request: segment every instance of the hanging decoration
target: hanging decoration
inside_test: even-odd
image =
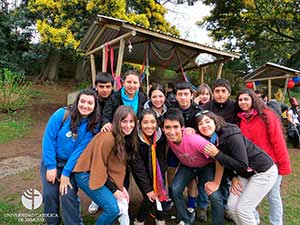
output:
[[[131,53],[133,48],[133,47],[131,43],[130,38],[128,41],[128,49],[129,53]]]
[[[289,80],[287,86],[288,89],[292,89],[295,85],[295,82],[293,80]]]
[[[300,81],[300,77],[295,77],[292,79],[295,83],[299,83]]]
[[[252,89],[254,87],[253,82],[247,82],[246,85],[247,88]]]
[[[261,81],[255,81],[255,85],[260,85],[261,83]]]

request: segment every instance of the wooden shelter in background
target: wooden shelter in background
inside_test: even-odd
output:
[[[174,35],[138,25],[122,20],[104,16],[99,14],[93,23],[92,23],[80,44],[78,49],[90,57],[92,77],[93,86],[96,77],[96,73],[101,71],[106,73],[106,67],[108,58],[106,53],[107,45],[114,48],[117,60],[115,72],[116,76],[120,76],[121,72],[122,63],[125,62],[145,65],[145,57],[147,60],[147,66],[162,67],[179,72],[183,69],[185,71],[192,69],[199,69],[201,76],[201,83],[203,83],[204,78],[204,68],[212,64],[218,64],[218,69],[217,78],[221,78],[223,63],[231,59],[239,58],[239,54],[223,51],[194,42],[186,40]],[[196,58],[203,54],[207,54],[210,61],[199,65],[196,61]],[[96,67],[95,58],[101,55],[102,59],[102,66]]]
[[[283,88],[283,95],[282,102],[284,101],[287,91],[287,87],[288,81],[292,78],[300,75],[300,71],[287,67],[279,65],[274,63],[269,62],[259,67],[253,71],[247,74],[244,78],[246,82],[253,82],[255,91],[257,88],[255,84],[255,83],[260,82],[266,85],[267,86],[268,94],[268,98],[271,99],[272,97],[272,87]]]

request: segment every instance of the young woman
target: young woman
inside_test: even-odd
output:
[[[160,84],[155,84],[150,88],[149,93],[149,98],[151,99],[144,104],[144,109],[148,109],[149,108],[153,110],[155,112],[158,119],[159,127],[161,124],[163,119],[163,115],[165,114],[167,110],[166,99],[164,92],[163,86]]]
[[[105,225],[112,224],[116,219],[120,212],[117,201],[124,203],[125,199],[128,206],[129,196],[126,189],[123,185],[126,172],[127,163],[138,150],[137,131],[136,125],[137,119],[132,108],[128,106],[120,106],[114,114],[112,126],[112,132],[101,132],[94,137],[78,160],[78,161],[74,169],[76,182],[81,189],[98,205],[104,210],[95,223],[98,225]]]
[[[279,175],[275,184],[267,196],[268,198],[270,211],[269,216],[270,224],[275,225],[283,225],[283,207],[280,192],[280,187],[283,175],[287,175],[291,173],[291,167],[287,148],[280,119],[275,112],[266,106],[256,95],[251,89],[244,89],[238,93],[236,98],[238,113],[237,115],[241,132],[251,141],[266,152],[274,161],[278,168]]]
[[[291,139],[295,148],[297,148],[300,144],[300,116],[299,105],[296,99],[294,97],[290,99],[291,107],[288,109],[287,114],[287,119],[289,123],[288,126],[288,135]]]
[[[113,116],[117,109],[121,105],[126,105],[132,107],[133,110],[136,116],[139,117],[139,113],[143,110],[144,103],[146,102],[146,97],[142,91],[140,91],[140,80],[139,73],[134,70],[128,70],[124,75],[122,84],[123,86],[119,91],[112,94],[105,104],[103,111],[102,125],[101,131],[107,132],[112,130],[112,124],[111,124]]]
[[[166,188],[164,184],[165,179],[164,175],[167,168],[167,160],[166,158],[167,146],[165,137],[161,130],[158,126],[156,114],[152,109],[144,109],[142,112],[139,120],[140,128],[138,132],[139,142],[139,153],[140,157],[136,157],[132,164],[132,172],[139,188],[142,193],[144,198],[139,210],[138,215],[133,225],[143,225],[147,215],[151,209],[155,207],[156,215],[156,225],[165,225],[164,216],[164,211],[162,205],[164,205],[167,198]]]
[[[59,224],[61,219],[59,215],[61,204],[62,210],[62,217],[65,224],[82,224],[80,212],[80,203],[77,194],[78,189],[72,171],[80,155],[95,134],[99,129],[100,115],[96,113],[99,112],[99,107],[96,93],[92,90],[87,89],[80,92],[77,97],[74,104],[68,108],[61,108],[54,113],[50,118],[46,127],[43,139],[42,148],[41,176],[43,188],[44,213],[54,215],[54,217],[45,217],[47,224]]]
[[[254,213],[255,209],[267,193],[271,190],[277,179],[278,175],[278,171],[276,166],[270,157],[262,150],[242,135],[241,131],[236,125],[225,122],[222,118],[207,110],[200,112],[196,120],[196,128],[199,133],[208,139],[212,143],[205,145],[205,153],[219,161],[221,165],[231,173],[232,180],[231,191],[228,201],[228,207],[232,215],[234,220],[237,225],[257,225],[259,221],[256,221]],[[205,188],[208,193],[212,187],[206,184]]]
[[[201,105],[206,103],[210,101],[211,99],[212,101],[212,92],[210,87],[208,87],[210,86],[206,84],[202,84],[198,86],[196,95],[194,99],[193,100],[196,104]]]

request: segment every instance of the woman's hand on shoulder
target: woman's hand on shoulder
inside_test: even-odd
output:
[[[186,127],[185,129],[185,133],[188,135],[192,135],[196,133],[195,129],[190,127]]]
[[[100,131],[103,132],[110,132],[112,129],[112,123],[108,122],[109,123],[104,124]]]
[[[213,144],[212,143],[208,143],[204,148],[204,153],[205,153],[211,157],[215,157],[219,152],[218,148]]]
[[[59,191],[60,189],[60,194],[62,195],[67,194],[68,188],[69,186],[72,190],[73,188],[71,184],[70,179],[70,178],[66,176],[62,175],[61,174],[60,182]]]
[[[46,171],[46,180],[51,183],[54,184],[55,182],[55,181],[57,174],[57,169],[55,168],[56,169],[51,169]]]

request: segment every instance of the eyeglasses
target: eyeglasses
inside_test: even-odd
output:
[[[211,112],[212,111],[206,110],[202,110],[204,111],[199,112],[194,116],[197,117],[201,115],[205,115]]]

